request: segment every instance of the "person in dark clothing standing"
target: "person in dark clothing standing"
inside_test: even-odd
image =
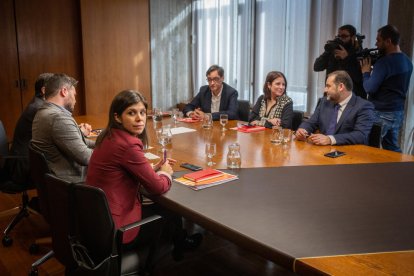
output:
[[[357,38],[356,29],[353,25],[344,25],[339,28],[337,37],[333,40],[327,42],[324,48],[326,50],[314,61],[314,71],[318,72],[321,71],[326,70],[326,76],[335,71],[340,70],[346,71],[351,77],[354,87],[353,91],[356,95],[366,99],[367,95],[362,84],[362,74],[358,59],[357,58],[357,54],[362,48],[362,46]]]

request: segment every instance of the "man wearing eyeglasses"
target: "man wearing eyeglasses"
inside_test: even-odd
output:
[[[48,163],[50,170],[58,176],[72,182],[76,182],[83,181],[86,175],[86,169],[94,147],[95,142],[84,138],[90,131],[91,125],[85,124],[79,127],[72,115],[76,101],[76,86],[78,81],[64,74],[53,74],[46,83],[45,92],[45,102],[39,109],[34,119],[32,129],[32,146],[44,154]]]
[[[190,103],[185,106],[183,113],[188,117],[196,119],[201,119],[204,117],[204,113],[212,113],[212,120],[219,120],[221,114],[227,114],[230,120],[234,120],[238,119],[237,112],[237,103],[238,91],[224,82],[224,72],[223,68],[217,65],[213,65],[207,70],[206,74],[208,85],[202,86],[199,91],[199,92]]]
[[[337,37],[333,40],[328,41],[325,45],[324,49],[325,49],[324,53],[317,58],[314,63],[314,71],[318,72],[321,71],[326,70],[326,76],[335,71],[340,70],[346,71],[350,76],[354,85],[353,91],[356,95],[366,99],[367,95],[363,87],[362,80],[362,74],[356,54],[362,47],[359,42],[356,35],[356,28],[351,25],[344,25],[339,28]]]

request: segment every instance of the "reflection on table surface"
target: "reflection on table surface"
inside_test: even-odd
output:
[[[205,143],[210,142],[217,143],[217,153],[213,160],[216,164],[215,168],[226,168],[226,157],[229,145],[235,142],[239,143],[241,147],[242,163],[242,168],[263,167],[294,166],[311,165],[332,165],[339,164],[372,163],[414,161],[414,156],[401,154],[389,151],[362,145],[338,146],[317,146],[307,142],[293,140],[285,144],[277,145],[270,142],[271,130],[267,129],[263,131],[254,133],[244,133],[231,129],[242,123],[238,121],[229,121],[226,127],[229,130],[222,132],[220,122],[215,121],[212,129],[204,129],[201,122],[191,123],[180,122],[175,126],[170,117],[164,117],[162,122],[154,123],[151,119],[147,119],[147,130],[150,146],[149,152],[159,155],[161,147],[156,140],[155,129],[169,124],[172,128],[181,127],[194,129],[197,131],[173,135],[172,143],[167,146],[168,156],[175,159],[180,163],[185,162],[191,163],[205,167],[208,159],[205,154]],[[104,128],[107,123],[107,115],[90,115],[76,117],[77,122],[89,122],[93,128]],[[343,151],[347,155],[336,158],[325,157],[324,154],[335,150]],[[180,170],[179,166],[175,166],[174,170]]]

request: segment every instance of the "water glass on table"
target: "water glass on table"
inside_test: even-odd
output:
[[[163,116],[161,108],[157,108],[155,107],[154,106],[153,111],[152,117],[154,122],[158,122],[162,121],[162,116]]]
[[[228,114],[220,114],[220,124],[222,125],[222,129],[220,130],[224,131],[227,130],[225,127],[228,122]]]
[[[216,154],[216,144],[214,143],[206,143],[205,150],[205,152],[208,158],[208,163],[206,164],[210,167],[216,164],[212,161],[212,159]]]
[[[202,127],[208,129],[210,129],[212,126],[213,121],[212,120],[212,114],[210,113],[205,113],[204,115]]]
[[[178,108],[173,108],[171,114],[172,120],[173,118],[174,126],[176,126],[177,125],[179,117],[179,113],[180,113]]]
[[[272,129],[271,137],[270,139],[271,143],[276,144],[281,144],[283,141],[283,130],[281,126],[273,126]]]
[[[293,132],[291,129],[284,128],[283,131],[283,142],[286,143],[290,142],[292,140],[292,136]]]

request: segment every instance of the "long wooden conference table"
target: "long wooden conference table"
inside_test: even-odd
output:
[[[187,162],[206,167],[205,144],[208,140],[217,144],[217,154],[213,159],[218,169],[226,169],[226,158],[228,145],[237,141],[241,146],[242,168],[233,172],[239,175],[239,180],[199,191],[194,191],[180,184],[174,183],[170,191],[156,200],[161,204],[172,209],[209,230],[229,240],[301,275],[374,275],[379,274],[414,275],[414,198],[414,156],[397,153],[361,145],[345,146],[316,146],[306,142],[294,140],[283,145],[270,144],[270,130],[254,133],[243,133],[229,129],[237,125],[238,121],[230,121],[223,133],[217,121],[211,130],[202,129],[201,123],[179,123],[177,127],[191,128],[197,131],[173,135],[172,144],[167,146],[168,156],[182,162]],[[155,129],[162,125],[148,120],[147,130],[150,138],[151,153],[159,155],[161,146],[156,143]],[[77,123],[88,122],[94,127],[106,127],[107,115],[97,116],[78,116]],[[336,158],[328,158],[323,154],[333,150],[345,151],[346,155]],[[183,175],[182,169],[175,165],[175,176]],[[169,118],[164,118],[162,124],[173,124]]]

